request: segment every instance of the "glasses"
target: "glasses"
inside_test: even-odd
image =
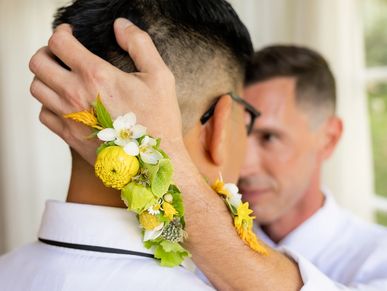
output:
[[[239,104],[243,105],[243,106],[245,110],[249,115],[248,114],[249,119],[247,122],[246,126],[247,130],[247,134],[250,135],[253,129],[256,118],[260,116],[261,114],[260,112],[256,110],[253,106],[241,98],[241,97],[230,92],[230,93],[225,94],[230,96],[233,100]],[[215,100],[215,101],[208,110],[204,113],[200,119],[201,124],[204,125],[213,115],[217,104],[220,98],[220,97]]]

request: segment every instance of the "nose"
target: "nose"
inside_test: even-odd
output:
[[[261,164],[261,156],[259,146],[255,140],[254,137],[249,137],[247,141],[247,146],[245,158],[244,163],[241,170],[241,178],[242,178],[258,174],[261,170],[262,165]]]

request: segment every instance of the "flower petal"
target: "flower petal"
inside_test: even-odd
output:
[[[124,122],[127,128],[129,128],[135,125],[136,123],[136,115],[132,112],[130,112],[128,113],[123,116]]]
[[[127,143],[124,147],[124,151],[129,155],[133,156],[137,156],[139,153],[139,148],[137,143],[132,141],[132,142]]]
[[[154,229],[152,230],[145,230],[144,233],[144,241],[153,240],[159,237],[162,233],[164,224],[162,223]]]
[[[160,159],[163,158],[162,154],[156,150],[155,150],[152,148],[148,148],[144,151],[140,151],[140,155],[142,160],[146,163],[151,164],[157,164]]]
[[[131,128],[132,134],[132,138],[136,139],[141,137],[146,134],[146,127],[145,127],[141,125],[137,124],[135,125]]]
[[[238,193],[236,194],[232,194],[230,198],[229,199],[229,203],[236,208],[238,208],[242,202],[242,195]]]
[[[109,128],[105,128],[97,133],[97,136],[100,140],[105,141],[112,141],[116,139],[117,138],[115,129]]]
[[[231,183],[226,183],[225,185],[224,183],[224,187],[228,192],[229,190],[230,194],[237,194],[239,191],[238,187],[235,184]]]

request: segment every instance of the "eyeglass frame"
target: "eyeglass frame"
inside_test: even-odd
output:
[[[233,100],[239,104],[243,105],[244,109],[250,114],[251,119],[250,123],[247,127],[247,135],[250,135],[252,132],[256,118],[257,118],[262,114],[257,110],[249,103],[237,95],[232,92],[230,92],[225,94],[225,95],[229,95]],[[215,110],[216,106],[220,99],[220,97],[218,97],[206,112],[201,116],[200,121],[202,125],[203,125],[208,122],[213,115]]]

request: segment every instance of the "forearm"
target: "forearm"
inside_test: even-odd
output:
[[[235,230],[229,213],[224,203],[219,197],[208,185],[191,161],[186,151],[182,150],[169,153],[175,168],[175,181],[184,195],[185,213],[189,237],[186,245],[193,255],[194,261],[209,279],[218,289],[225,290],[229,289],[238,290],[298,290],[302,287],[302,283],[297,264],[282,254],[268,248],[269,256],[263,256],[253,251],[240,239]]]

